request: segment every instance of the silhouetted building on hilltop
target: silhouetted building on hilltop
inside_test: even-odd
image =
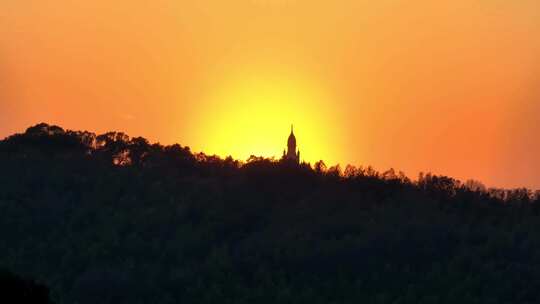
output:
[[[284,149],[283,154],[283,159],[285,160],[292,161],[296,163],[299,163],[300,159],[300,152],[301,151],[297,150],[296,144],[296,140],[295,136],[293,132],[293,127],[291,124],[291,132],[288,138],[287,144],[287,148],[286,152]]]

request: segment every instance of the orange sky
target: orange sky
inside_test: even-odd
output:
[[[193,1],[171,0],[138,1],[130,0],[6,0],[0,2],[0,137],[22,131],[30,125],[43,121],[74,129],[85,129],[97,132],[120,130],[166,144],[177,142],[190,146],[193,150],[245,158],[251,154],[279,156],[284,147],[290,124],[294,123],[303,158],[309,161],[323,158],[328,163],[371,165],[380,170],[395,167],[414,177],[420,171],[430,171],[463,179],[476,178],[491,186],[540,188],[540,0],[456,0],[450,1],[368,0],[201,0]]]

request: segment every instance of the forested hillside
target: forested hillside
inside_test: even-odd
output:
[[[66,131],[59,127],[40,124],[0,142],[0,267],[21,275],[34,278],[50,287],[55,303],[410,303],[539,303],[540,296],[540,194],[526,189],[505,190],[487,189],[477,182],[461,182],[448,177],[426,174],[414,181],[392,170],[380,173],[370,168],[328,168],[321,162],[310,165],[253,157],[244,162],[194,153],[181,145],[164,146],[115,132],[99,135],[87,132]]]

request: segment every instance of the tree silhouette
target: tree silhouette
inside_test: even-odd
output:
[[[322,160],[313,165],[253,156],[244,161],[192,152],[185,146],[152,144],[140,137],[132,138],[118,131],[102,134],[65,130],[57,126],[40,124],[0,141],[0,266],[31,277],[50,286],[59,303],[480,303],[538,303],[540,296],[540,192],[527,189],[492,189],[474,180],[462,182],[453,178],[426,173],[413,180],[393,168],[380,173],[369,166],[327,166]],[[3,281],[2,297],[20,296],[14,302],[26,303],[25,292],[31,289],[44,296],[44,289],[31,284],[21,290],[10,286],[13,276]]]

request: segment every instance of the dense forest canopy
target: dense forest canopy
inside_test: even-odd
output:
[[[540,192],[526,189],[488,189],[477,181],[462,182],[449,177],[422,173],[415,181],[394,170],[378,172],[369,167],[326,167],[324,163],[302,164],[253,156],[246,161],[192,153],[187,146],[151,144],[146,139],[115,132],[98,135],[89,132],[67,131],[57,126],[40,124],[0,141],[0,267],[21,275],[33,277],[51,288],[55,301],[59,303],[501,303],[537,303],[540,299]]]

